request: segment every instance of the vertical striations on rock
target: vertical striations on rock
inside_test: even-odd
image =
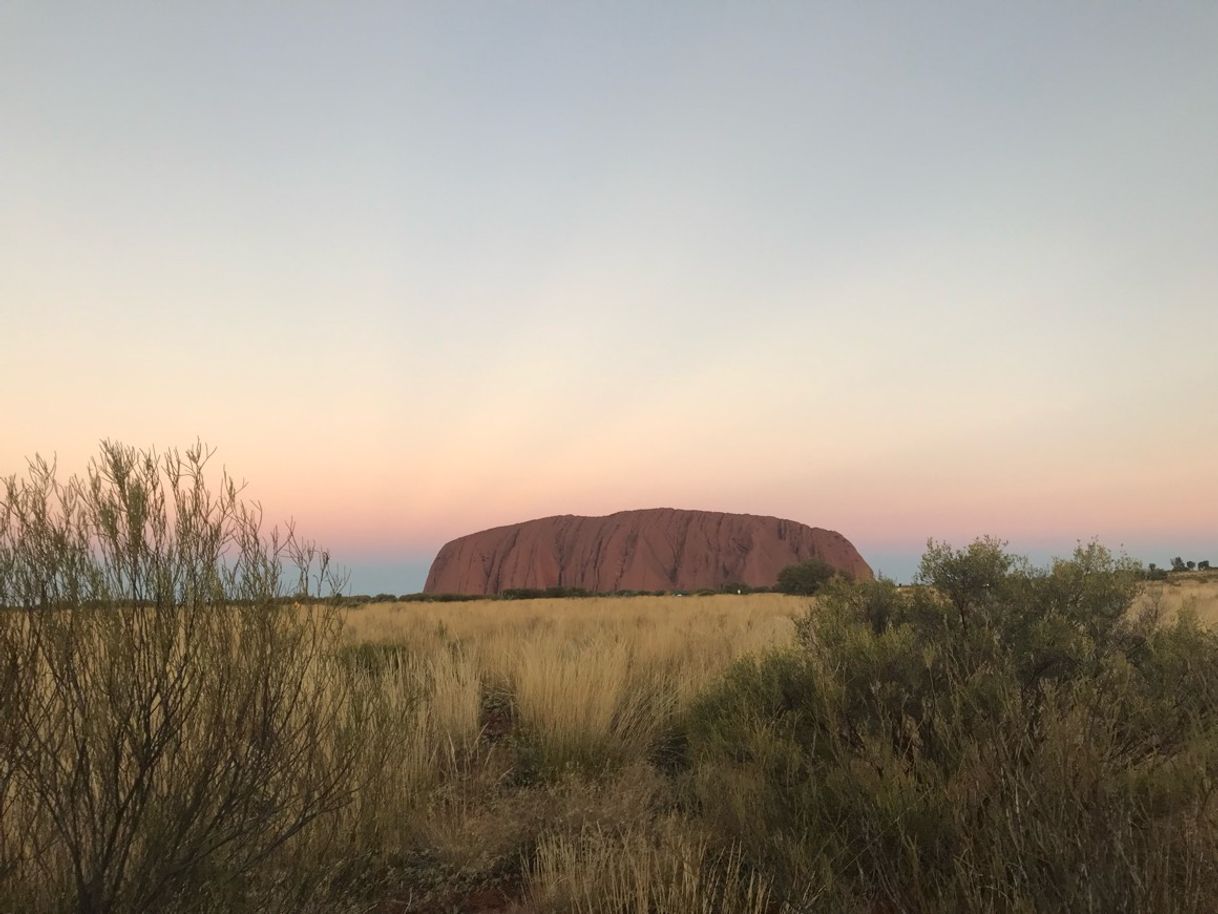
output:
[[[716,588],[733,583],[760,586],[773,586],[782,567],[811,558],[819,558],[855,579],[872,579],[872,571],[852,544],[839,533],[773,517],[661,508],[620,512],[602,517],[559,515],[496,528],[460,537],[443,546],[432,564],[424,590],[429,593],[494,594],[512,588],[574,587],[596,592]]]

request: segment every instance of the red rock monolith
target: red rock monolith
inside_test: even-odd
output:
[[[499,527],[460,537],[443,546],[432,564],[424,589],[425,593],[492,594],[515,588],[572,587],[595,592],[718,589],[726,585],[773,586],[784,566],[818,557],[851,578],[870,580],[873,572],[852,544],[839,533],[775,517],[661,508],[626,511],[600,517],[560,515]]]

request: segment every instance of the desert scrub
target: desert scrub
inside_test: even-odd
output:
[[[900,589],[888,582],[828,585],[817,611],[800,620],[796,649],[741,662],[688,714],[689,782],[695,808],[717,835],[738,838],[750,862],[775,876],[775,891],[816,896],[829,910],[978,911],[1204,911],[1218,886],[1218,819],[1211,788],[1218,764],[1218,638],[1185,617],[1168,624],[1129,611],[1136,592],[1136,568],[1092,544],[1042,570],[1011,557],[994,541],[981,541],[962,551],[933,545],[922,562],[921,587]]]
[[[203,447],[160,455],[106,443],[86,475],[60,483],[51,464],[34,460],[27,477],[5,479],[0,502],[0,643],[0,664],[4,671],[4,754],[0,780],[0,907],[22,912],[75,911],[85,914],[195,909],[222,901],[233,908],[273,884],[280,899],[305,895],[313,877],[304,871],[283,878],[293,859],[286,851],[316,822],[345,806],[358,786],[354,763],[371,752],[366,717],[348,670],[337,658],[341,621],[334,609],[319,604],[301,609],[282,599],[288,594],[311,595],[332,582],[327,556],[306,542],[262,531],[260,517],[225,474],[211,487],[204,476],[208,453]]]

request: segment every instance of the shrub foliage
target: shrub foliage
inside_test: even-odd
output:
[[[836,575],[836,570],[829,564],[817,557],[785,567],[779,572],[776,589],[780,592],[788,594],[809,596],[815,594]]]
[[[832,583],[798,627],[798,648],[742,662],[690,712],[691,785],[700,809],[725,834],[734,834],[793,897],[820,899],[816,910],[961,912],[1204,911],[1218,890],[1218,814],[1211,789],[1218,764],[1218,639],[1186,617],[1165,624],[1150,611],[1131,614],[1139,568],[1092,543],[1046,568],[1035,568],[1007,553],[1000,542],[983,539],[960,551],[932,542],[921,564],[920,587],[900,588],[890,582]]]

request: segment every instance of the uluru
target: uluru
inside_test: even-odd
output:
[[[774,585],[783,567],[812,558],[821,559],[849,578],[871,580],[873,571],[852,544],[840,533],[776,517],[666,508],[623,511],[604,516],[557,515],[494,528],[453,539],[441,548],[430,568],[423,592],[490,595],[517,588],[571,587],[595,592],[717,589],[730,584],[764,587]]]

